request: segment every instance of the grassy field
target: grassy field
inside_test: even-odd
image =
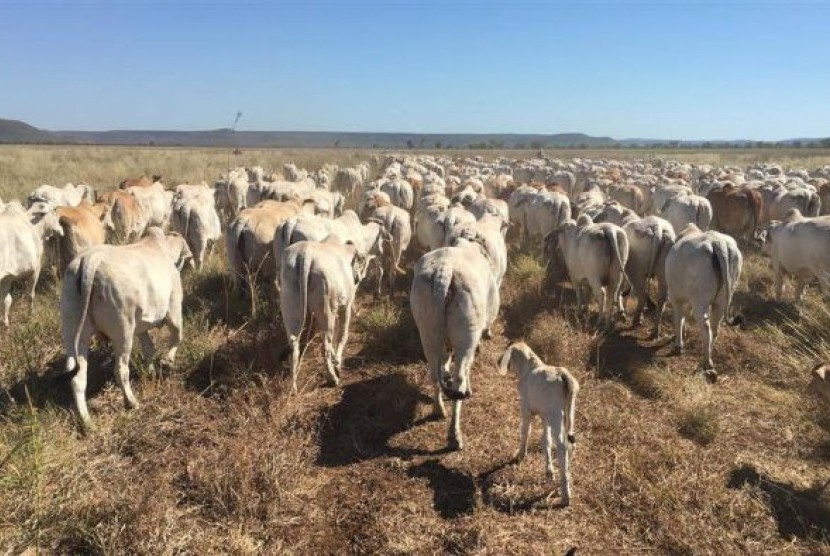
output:
[[[765,258],[749,250],[735,304],[746,320],[741,328],[723,328],[713,355],[722,379],[709,386],[696,371],[701,344],[692,326],[686,355],[671,356],[669,340],[647,341],[648,331],[619,323],[614,334],[598,335],[591,324],[573,317],[573,291],[545,288],[538,249],[512,244],[495,339],[483,342],[473,370],[474,396],[466,403],[462,420],[466,443],[464,452],[445,453],[446,423],[429,419],[430,388],[406,294],[411,274],[393,297],[373,304],[368,281],[361,292],[340,388],[323,388],[319,339],[313,342],[300,369],[300,394],[289,396],[290,380],[279,357],[285,341],[273,295],[261,294],[253,316],[248,303],[230,294],[223,250],[220,246],[202,271],[185,273],[185,340],[174,370],[152,374],[136,354],[132,379],[141,408],[127,413],[112,378],[112,357],[106,345],[94,349],[88,396],[97,431],[80,437],[71,408],[60,342],[57,283],[47,277],[39,291],[33,316],[16,296],[10,330],[0,330],[0,552],[173,554],[186,553],[563,553],[574,546],[582,553],[830,553],[830,493],[818,489],[830,476],[830,414],[807,389],[810,366],[830,353],[830,310],[812,289],[800,316],[789,302],[772,302],[772,278]],[[548,362],[568,367],[581,383],[576,422],[578,442],[573,459],[574,498],[569,508],[559,508],[544,477],[536,425],[528,458],[519,466],[510,463],[518,444],[518,398],[514,378],[497,376],[495,363],[509,340],[524,339]],[[128,175],[162,172],[170,183],[214,178],[227,164],[226,150],[53,147],[0,147],[0,196],[21,196],[37,184],[84,180],[105,188]],[[760,158],[809,167],[828,164],[830,153],[804,150],[782,151],[679,152],[677,159],[744,164]],[[274,167],[289,160],[305,165],[366,159],[370,151],[245,151],[237,163]],[[566,152],[562,156],[670,156],[674,153]]]

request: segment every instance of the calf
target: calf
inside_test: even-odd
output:
[[[549,480],[553,480],[552,439],[556,444],[562,504],[566,506],[570,504],[571,490],[571,480],[569,468],[569,453],[575,443],[574,422],[576,397],[579,391],[579,384],[566,368],[546,365],[523,341],[510,344],[500,359],[499,374],[506,375],[510,370],[517,374],[521,408],[521,427],[519,448],[516,455],[517,462],[522,461],[527,453],[532,416],[538,415],[543,423],[542,446],[545,462],[546,475]]]

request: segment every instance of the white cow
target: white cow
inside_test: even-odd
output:
[[[666,258],[666,277],[669,299],[672,305],[675,336],[674,349],[676,353],[682,353],[684,347],[683,332],[686,316],[693,316],[698,324],[704,345],[702,364],[706,377],[711,380],[716,379],[712,357],[712,348],[716,340],[721,321],[727,316],[742,268],[742,255],[734,239],[728,235],[713,231],[703,232],[691,223],[679,234],[675,243]]]
[[[281,265],[284,253],[288,247],[301,241],[321,241],[330,236],[334,236],[342,243],[348,242],[354,245],[358,253],[364,257],[371,255],[375,256],[383,254],[383,241],[389,237],[384,230],[383,222],[370,222],[362,224],[354,211],[348,209],[342,216],[336,219],[330,219],[312,214],[300,213],[287,219],[278,226],[274,234],[273,243],[273,252],[276,268],[277,288],[280,288]]]
[[[30,307],[34,308],[35,290],[42,266],[42,259],[45,242],[55,235],[63,235],[63,230],[59,224],[57,215],[48,204],[43,211],[34,211],[27,213],[18,202],[14,201],[0,208],[0,298],[3,302],[4,307],[3,322],[5,326],[9,327],[9,312],[12,300],[10,290],[14,281],[26,280],[26,289],[29,293]]]
[[[523,461],[527,453],[532,416],[537,415],[541,418],[543,427],[542,440],[542,448],[545,459],[546,476],[549,480],[553,480],[552,441],[556,443],[560,482],[560,491],[563,506],[569,505],[571,496],[571,481],[569,467],[569,453],[575,441],[574,425],[576,398],[579,391],[579,384],[566,368],[547,365],[523,342],[517,342],[508,346],[500,360],[499,373],[505,376],[509,370],[517,374],[521,408],[521,427],[519,448],[516,455],[517,462]]]
[[[147,226],[165,227],[167,225],[171,210],[172,192],[165,191],[161,182],[155,182],[150,187],[135,186],[129,187],[125,190],[135,198],[147,219]]]
[[[74,185],[72,184],[67,184],[62,188],[60,188],[49,185],[42,185],[37,188],[28,196],[27,201],[28,207],[39,201],[48,203],[54,207],[67,206],[75,207],[85,199],[91,203],[94,203],[94,192],[90,186],[85,184]]]
[[[680,233],[688,224],[693,223],[702,231],[707,231],[712,220],[713,213],[712,208],[707,198],[692,194],[681,194],[670,198],[663,205],[659,213],[659,215],[671,223],[674,229],[675,233]]]
[[[448,435],[448,444],[451,449],[461,449],[463,445],[460,423],[461,402],[472,394],[470,374],[478,344],[482,336],[496,318],[500,303],[499,290],[483,249],[476,243],[465,242],[463,246],[438,248],[421,257],[415,266],[413,282],[410,294],[410,305],[435,388],[434,413],[442,418],[446,416],[442,395],[442,390],[453,402],[453,412]]]
[[[558,228],[566,221],[570,219],[571,213],[570,201],[566,195],[556,192],[541,191],[534,196],[527,205],[525,216],[525,225],[528,238],[539,237],[543,238]]]
[[[64,344],[67,355],[66,373],[77,370],[71,382],[76,408],[84,429],[88,430],[92,425],[85,398],[87,375],[87,356],[91,337],[97,332],[111,340],[116,361],[115,378],[123,393],[125,403],[128,408],[134,408],[138,405],[129,383],[129,363],[134,334],[138,335],[144,357],[150,361],[156,352],[148,330],[165,324],[171,332],[171,346],[163,358],[164,363],[172,365],[182,338],[182,289],[180,275],[175,265],[178,254],[171,249],[161,229],[153,227],[148,229],[144,238],[133,244],[118,246],[103,245],[90,248],[72,261],[65,272],[60,306]]]
[[[582,215],[578,221],[569,220],[562,224],[558,230],[548,235],[545,250],[554,265],[561,265],[562,261],[558,258],[557,253],[561,252],[576,293],[578,310],[584,311],[588,304],[583,305],[584,297],[582,292],[583,284],[588,283],[599,305],[600,324],[611,326],[614,309],[625,274],[625,269],[629,254],[629,243],[624,230],[618,226],[608,223],[595,224],[589,217]]]
[[[797,302],[802,300],[804,290],[808,283],[817,279],[825,296],[830,294],[830,226],[830,216],[806,218],[796,209],[792,209],[783,221],[776,220],[770,223],[762,235],[764,239],[764,252],[770,256],[773,269],[776,299],[780,301],[784,290],[784,274],[792,276],[796,279],[795,298]]]
[[[657,304],[656,325],[653,335],[655,339],[660,336],[663,311],[667,295],[667,287],[665,275],[665,260],[676,239],[674,230],[669,222],[656,216],[648,216],[643,218],[627,222],[623,227],[629,242],[629,256],[626,266],[626,273],[637,299],[637,303],[634,313],[633,326],[639,326],[648,296],[648,283],[654,277],[657,282]]]
[[[214,244],[221,236],[221,225],[215,207],[215,198],[211,189],[207,186],[190,186],[186,188],[180,185],[177,189],[176,196],[173,201],[170,222],[172,230],[178,232],[185,238],[192,253],[195,265],[198,269],[202,268],[207,249],[212,248]]]
[[[367,259],[361,256],[354,245],[341,243],[337,237],[330,237],[322,242],[302,241],[289,246],[284,252],[281,267],[280,310],[290,345],[290,367],[292,378],[292,391],[297,393],[297,371],[300,361],[300,336],[307,325],[312,333],[321,331],[323,338],[323,354],[330,385],[339,384],[344,349],[347,339],[353,304],[358,283],[365,275]]]
[[[384,205],[376,208],[369,213],[368,222],[377,221],[382,225],[390,242],[390,250],[385,257],[387,261],[387,270],[390,290],[394,290],[396,276],[406,274],[405,270],[400,267],[403,255],[408,248],[412,237],[412,231],[409,212],[400,207],[389,205]],[[378,265],[379,271],[377,293],[378,297],[381,292],[381,283],[383,275],[382,264]]]

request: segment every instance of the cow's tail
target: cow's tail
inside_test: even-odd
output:
[[[562,374],[562,381],[564,393],[565,403],[563,410],[567,439],[570,445],[574,445],[576,442],[574,427],[576,404],[576,397],[579,390],[579,386],[576,379],[567,371]]]
[[[393,222],[391,231],[392,243],[393,270],[399,274],[405,274],[404,270],[400,268],[400,264],[403,254],[403,239],[405,231],[404,224],[401,220],[396,218]]]
[[[714,241],[713,248],[715,261],[720,280],[721,288],[726,288],[726,314],[724,315],[728,324],[734,325],[739,323],[737,319],[730,318],[729,314],[731,310],[732,300],[736,285],[738,271],[736,261],[733,261],[729,248],[725,241]]]
[[[66,336],[72,344],[67,346],[68,350],[65,372],[70,373],[75,370],[77,355],[79,351],[80,338],[89,314],[95,277],[101,261],[100,257],[97,253],[93,253],[80,260],[76,281],[76,287],[78,295],[76,299],[80,304],[74,308],[80,309],[76,313],[70,310],[70,314],[75,313],[76,319],[71,323],[75,328]]]
[[[293,218],[288,218],[279,225],[275,234],[273,245],[274,264],[276,269],[275,280],[278,290],[281,286],[281,278],[282,256],[285,251],[292,243],[292,237],[296,227],[297,219]]]
[[[763,199],[758,192],[747,188],[746,191],[746,197],[752,213],[753,220],[752,233],[754,234],[758,229],[761,222],[763,207]]]
[[[238,283],[238,281],[244,274],[244,269],[245,265],[244,260],[244,233],[247,221],[241,218],[236,218],[231,224],[227,232],[226,241],[227,255],[234,283]]]
[[[621,243],[627,243],[627,238],[624,231],[606,228],[605,231],[605,236],[612,249],[614,257],[614,261],[618,264],[621,274],[624,278],[630,289],[633,286],[625,270],[625,261],[622,260],[621,251]]]
[[[305,326],[308,308],[308,283],[311,270],[311,266],[312,260],[308,253],[302,252],[298,255],[299,263],[298,267],[300,271],[298,278],[298,284],[301,303],[302,318],[301,322],[300,335]]]

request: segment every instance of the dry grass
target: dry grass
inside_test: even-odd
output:
[[[68,384],[63,376],[55,282],[41,286],[33,316],[16,296],[10,331],[0,331],[0,547],[7,552],[172,554],[177,553],[563,553],[573,546],[585,553],[830,553],[830,494],[816,488],[830,478],[830,414],[807,392],[808,370],[814,360],[830,356],[830,311],[811,289],[800,318],[789,303],[771,304],[771,276],[764,260],[750,253],[737,302],[746,319],[745,329],[723,329],[714,352],[721,380],[710,386],[695,371],[701,343],[691,329],[687,355],[672,357],[666,341],[649,342],[646,329],[631,330],[622,322],[610,336],[596,335],[591,321],[573,315],[573,292],[543,287],[544,274],[534,250],[513,246],[496,339],[483,343],[473,371],[474,397],[466,404],[462,422],[467,445],[462,453],[445,453],[446,422],[430,420],[430,388],[403,286],[391,300],[372,301],[373,283],[365,284],[347,351],[342,387],[323,388],[319,341],[310,348],[300,369],[300,394],[292,397],[280,354],[285,344],[277,309],[263,291],[256,317],[247,317],[248,303],[229,294],[221,247],[201,272],[185,274],[185,340],[176,369],[163,375],[151,375],[137,358],[133,379],[141,408],[127,413],[111,377],[112,361],[106,345],[93,350],[89,399],[97,432],[81,438],[69,408]],[[508,339],[523,338],[549,362],[570,368],[581,384],[576,423],[579,441],[573,460],[574,498],[571,508],[558,508],[556,489],[545,483],[536,427],[530,456],[518,467],[509,462],[518,445],[518,399],[513,378],[498,377],[494,367]],[[163,161],[165,151],[146,149],[148,170],[154,155]],[[104,163],[110,167],[138,168],[118,160]],[[188,177],[189,162],[180,161],[180,175]],[[34,172],[21,182],[43,181]],[[110,154],[142,149],[109,149]],[[101,179],[114,184],[120,174]]]

